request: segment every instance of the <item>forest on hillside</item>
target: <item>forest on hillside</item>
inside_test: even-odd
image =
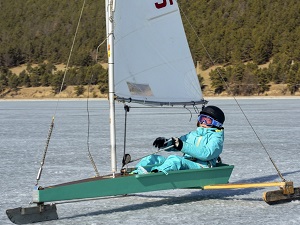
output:
[[[288,90],[293,94],[299,90],[300,78],[300,16],[300,1],[294,0],[182,0],[178,0],[187,36],[195,63],[199,62],[203,69],[207,69],[214,65],[221,65],[210,73],[211,84],[217,94],[226,91],[236,95],[245,95],[262,94],[267,91],[271,84],[287,84]],[[78,0],[71,1],[63,0],[16,0],[12,1],[4,0],[0,3],[0,94],[8,89],[16,89],[20,87],[53,86],[53,90],[57,91],[63,75],[61,71],[56,70],[55,64],[67,63],[69,53],[76,28],[82,5],[82,1]],[[74,53],[70,63],[72,70],[64,85],[75,85],[79,87],[88,83],[99,84],[102,93],[107,91],[107,81],[106,70],[96,63],[97,47],[105,38],[105,21],[104,0],[87,0],[77,38],[74,47]],[[106,62],[105,43],[99,49],[97,62]],[[27,68],[18,75],[12,73],[9,69],[26,63]],[[263,68],[258,66],[270,62],[269,67]],[[203,82],[201,73],[198,78]],[[38,63],[38,67],[31,66]],[[227,82],[226,86],[223,80]]]

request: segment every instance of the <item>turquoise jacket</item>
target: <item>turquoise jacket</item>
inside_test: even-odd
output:
[[[181,152],[185,154],[183,156],[171,155],[167,158],[163,156],[157,155],[151,155],[144,158],[136,165],[137,168],[141,167],[148,172],[155,170],[161,171],[168,175],[168,171],[173,171],[189,169],[198,169],[212,167],[216,166],[216,162],[218,157],[222,152],[223,148],[224,136],[224,129],[210,128],[206,128],[198,127],[196,130],[189,133],[180,137],[180,141],[182,139],[183,145]],[[171,148],[165,151],[179,151],[175,148]],[[137,169],[132,172],[135,173],[145,173]],[[171,141],[169,141],[167,146],[171,146]],[[157,166],[157,164],[161,164]]]
[[[207,167],[208,166],[215,166],[218,157],[222,152],[223,148],[224,136],[224,129],[212,128],[206,128],[198,127],[196,130],[189,133],[180,137],[183,143],[182,151],[184,154],[184,158],[189,159]],[[176,149],[171,149],[174,150]]]

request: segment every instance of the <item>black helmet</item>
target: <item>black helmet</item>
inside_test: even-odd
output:
[[[204,114],[210,116],[214,119],[223,124],[225,120],[225,116],[222,110],[219,108],[215,106],[206,106],[200,113],[200,114]]]

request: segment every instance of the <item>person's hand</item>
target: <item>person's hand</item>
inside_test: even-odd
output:
[[[166,139],[167,138],[162,137],[158,137],[158,139],[157,137],[153,143],[153,146],[157,148],[160,148],[165,146],[166,144],[165,145]]]
[[[181,151],[182,147],[183,147],[183,143],[180,139],[176,137],[172,137],[172,145],[174,145],[174,148],[180,151]]]

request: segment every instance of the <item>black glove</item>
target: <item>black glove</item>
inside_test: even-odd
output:
[[[176,137],[172,137],[172,145],[174,145],[174,148],[180,151],[181,151],[182,147],[183,147],[183,143],[180,139]]]
[[[166,138],[162,137],[158,137],[158,139],[157,137],[153,143],[153,146],[157,148],[160,148],[166,146],[166,142],[165,144],[166,140]]]

